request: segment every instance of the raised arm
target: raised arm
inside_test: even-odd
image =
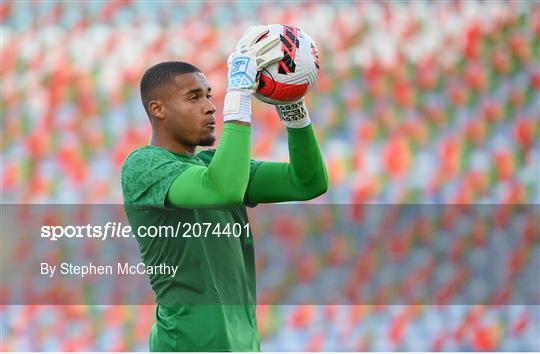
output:
[[[250,28],[239,41],[235,51],[231,55],[228,60],[228,82],[224,105],[224,117],[225,125],[220,144],[211,162],[208,167],[198,166],[192,166],[179,175],[172,183],[167,194],[167,201],[175,207],[221,207],[231,205],[237,205],[243,202],[249,178],[250,162],[250,147],[251,97],[257,86],[257,71],[280,60],[284,56],[279,47],[279,38],[265,38],[259,41],[268,31],[265,26],[256,26]]]
[[[289,155],[289,163],[263,162],[256,170],[246,193],[246,201],[253,204],[258,203],[265,203],[308,200],[325,193],[328,188],[328,181],[327,172],[315,134],[304,103],[303,100],[293,106],[277,106],[278,113],[287,126]]]

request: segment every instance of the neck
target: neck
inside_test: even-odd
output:
[[[150,140],[149,145],[156,146],[160,147],[172,152],[181,154],[189,156],[194,156],[195,152],[196,146],[190,145],[186,145],[176,142],[172,141],[169,139],[165,139],[154,132],[153,132]]]

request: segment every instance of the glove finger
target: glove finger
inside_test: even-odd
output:
[[[249,51],[249,52],[258,57],[259,56],[273,49],[274,48],[280,48],[281,46],[281,42],[280,38],[276,37],[272,38],[268,37],[262,40],[253,46]]]
[[[268,33],[268,29],[263,25],[259,25],[257,26],[253,26],[249,27],[247,31],[243,34],[237,45],[237,49],[246,49],[252,47],[256,43],[259,38]]]
[[[231,63],[233,59],[233,58],[237,53],[236,51],[232,53],[231,53],[228,58],[227,60],[227,64],[229,67]]]
[[[281,50],[280,46],[276,46],[267,52],[261,55],[256,57],[257,66],[257,70],[261,70],[261,69],[273,64],[283,59],[284,55],[282,50]]]

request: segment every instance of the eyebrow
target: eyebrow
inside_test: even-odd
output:
[[[193,94],[197,94],[202,93],[205,91],[201,88],[196,88],[189,91],[184,94],[186,96]],[[211,89],[209,86],[207,92],[210,93],[211,93]]]

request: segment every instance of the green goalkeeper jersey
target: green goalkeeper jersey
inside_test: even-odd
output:
[[[178,350],[187,351],[224,351],[259,350],[255,309],[256,298],[253,238],[250,232],[246,210],[244,205],[223,210],[168,208],[162,205],[170,185],[178,172],[192,164],[205,165],[213,157],[213,151],[203,151],[194,158],[172,153],[158,147],[148,146],[131,153],[123,173],[126,177],[132,173],[141,179],[126,189],[125,196],[126,203],[125,210],[133,230],[149,230],[149,226],[158,226],[162,232],[161,237],[138,237],[142,259],[146,265],[179,265],[175,277],[168,274],[150,274],[150,283],[156,294],[157,310],[157,322],[151,338],[151,350],[162,351]],[[165,234],[166,226],[172,226],[174,233]],[[140,197],[141,189],[152,188]],[[252,172],[257,167],[258,163],[252,162]],[[166,329],[171,325],[175,327],[174,332]]]
[[[171,152],[156,146],[146,146],[132,152],[126,159],[122,168],[122,185],[125,211],[138,242],[143,262],[147,265],[158,266],[162,264],[179,267],[176,274],[149,274],[151,286],[157,296],[156,320],[150,335],[150,351],[260,351],[256,317],[256,295],[254,246],[245,205],[258,203],[311,198],[320,192],[320,186],[326,186],[326,172],[312,128],[296,129],[289,134],[291,164],[253,161],[249,159],[249,153],[243,155],[244,162],[233,159],[225,151],[249,149],[249,127],[226,124],[218,150],[206,150],[192,157]],[[221,171],[225,168],[239,169],[238,174],[243,174],[237,164],[245,164],[248,187],[244,186],[244,202],[237,205],[220,205],[213,208],[212,203],[220,203],[211,194],[212,189],[196,178],[197,168],[209,169],[214,158],[213,171]],[[191,204],[182,207],[170,205],[172,190],[184,200],[202,204],[195,207]],[[163,232],[153,237],[148,237],[150,227],[157,227]],[[180,175],[185,177],[181,185],[175,184]],[[232,176],[229,183],[237,183]],[[269,192],[268,185],[276,186]],[[200,189],[192,188],[197,183]]]

